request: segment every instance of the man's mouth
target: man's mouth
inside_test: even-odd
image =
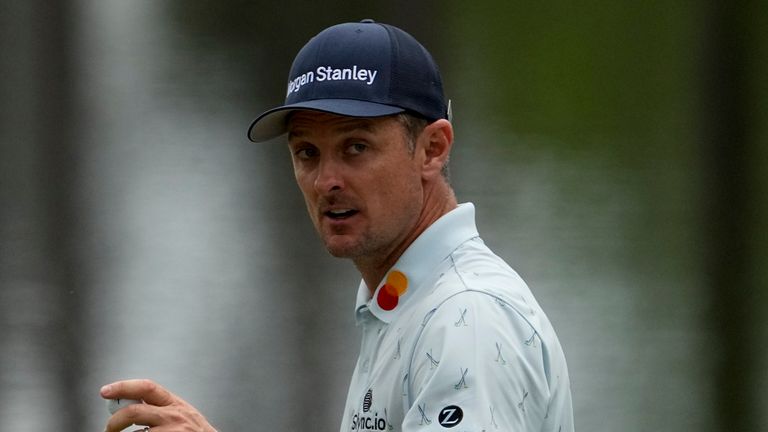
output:
[[[353,216],[360,211],[353,209],[334,209],[325,212],[324,214],[325,216],[334,220],[341,220],[349,218]]]

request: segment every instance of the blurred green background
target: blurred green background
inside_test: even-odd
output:
[[[760,2],[518,2],[403,1],[375,2],[115,0],[0,1],[0,430],[101,430],[108,415],[97,389],[106,382],[135,376],[155,379],[197,406],[221,430],[337,430],[360,339],[352,316],[358,276],[350,263],[329,258],[314,235],[293,179],[288,154],[280,140],[256,146],[244,137],[249,123],[259,112],[281,103],[292,57],[307,40],[328,25],[367,18],[398,25],[418,38],[440,63],[448,97],[452,98],[457,138],[452,159],[452,180],[459,199],[477,204],[479,231],[489,245],[525,278],[557,329],[571,370],[576,426],[579,431],[768,431],[768,267],[768,105],[768,19]]]

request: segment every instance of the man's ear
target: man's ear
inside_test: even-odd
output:
[[[440,119],[426,126],[419,138],[422,141],[423,149],[425,156],[423,164],[422,175],[425,180],[437,176],[441,176],[443,168],[448,161],[454,137],[453,132],[452,125],[447,119]]]

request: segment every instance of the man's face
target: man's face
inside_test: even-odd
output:
[[[393,117],[373,118],[351,118],[309,111],[299,111],[292,116],[289,123],[289,143],[296,180],[304,196],[310,217],[330,253],[335,256],[361,260],[384,260],[408,238],[417,224],[424,200],[419,160],[409,149],[403,126]]]

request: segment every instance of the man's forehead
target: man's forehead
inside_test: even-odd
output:
[[[300,136],[322,127],[335,132],[348,132],[358,130],[363,130],[372,132],[379,128],[381,124],[388,120],[385,118],[373,118],[342,116],[323,112],[313,111],[296,111],[289,116],[288,121],[288,127],[289,137],[294,136]]]

